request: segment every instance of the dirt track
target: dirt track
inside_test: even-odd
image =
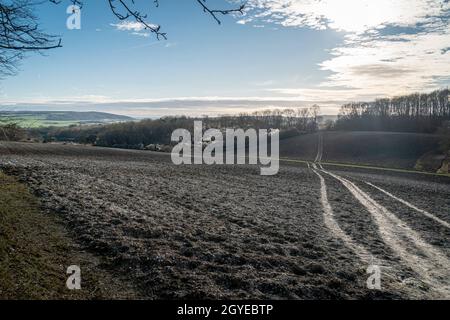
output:
[[[147,298],[290,298],[294,299],[373,298],[450,298],[448,289],[450,249],[450,231],[445,224],[450,222],[450,178],[377,171],[354,170],[323,166],[325,170],[308,168],[306,164],[287,164],[282,166],[278,175],[271,177],[259,176],[259,167],[243,166],[174,166],[166,154],[73,146],[3,143],[0,147],[0,165],[5,172],[20,176],[42,200],[43,207],[64,217],[75,241],[103,259],[105,269],[138,285]],[[367,266],[374,263],[382,264],[381,290],[366,289]],[[324,187],[333,221],[342,233],[333,231],[324,210]],[[369,255],[355,253],[354,247],[363,248]],[[433,219],[414,208],[424,211],[437,218]],[[387,194],[403,199],[403,203]]]

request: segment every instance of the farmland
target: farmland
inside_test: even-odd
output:
[[[53,111],[55,112],[47,111],[0,111],[0,124],[5,124],[14,123],[24,128],[55,127],[63,127],[72,125],[108,123],[112,122],[132,120],[133,118],[106,113],[96,112],[79,112]]]
[[[319,165],[322,159],[305,163],[283,163],[277,176],[260,176],[258,166],[174,166],[168,155],[149,152],[65,145],[13,143],[2,143],[0,147],[0,165],[3,171],[25,183],[40,200],[43,209],[60,217],[72,240],[87,252],[101,260],[104,269],[136,287],[140,296],[151,299],[211,298],[344,299],[449,298],[450,294],[448,281],[450,273],[450,231],[447,225],[450,221],[450,177]],[[372,264],[380,265],[382,270],[381,290],[367,289],[367,267]]]
[[[323,132],[323,150],[322,161],[333,163],[331,162],[403,169],[415,169],[418,162],[421,157],[438,149],[439,141],[439,136],[431,134],[425,134],[409,133],[360,131],[362,132],[336,131]],[[288,158],[307,160],[311,161],[315,159],[317,152],[318,133],[314,133],[291,138],[280,141],[280,156]],[[439,160],[429,169],[435,172],[439,164]]]

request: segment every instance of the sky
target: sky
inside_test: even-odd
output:
[[[137,1],[137,8],[148,15],[148,20],[166,32],[168,39],[159,41],[133,21],[120,21],[111,13],[107,0],[85,0],[81,12],[81,30],[70,30],[66,27],[68,0],[63,0],[60,4],[43,4],[35,10],[43,29],[62,38],[63,48],[51,50],[42,55],[29,55],[21,64],[18,75],[0,80],[0,110],[51,110],[104,111],[139,117],[158,117],[168,115],[207,115],[227,114],[271,108],[304,107],[319,104],[323,114],[338,114],[340,104],[351,101],[372,99],[416,92],[427,92],[450,85],[450,0],[248,0],[243,14],[220,17],[223,24],[219,25],[193,0],[161,0],[158,8],[153,7],[153,1]],[[232,8],[239,4],[240,0],[208,0],[210,8]]]

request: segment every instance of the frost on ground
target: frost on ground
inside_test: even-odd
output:
[[[6,173],[20,177],[40,198],[44,208],[60,215],[71,231],[71,238],[102,260],[104,269],[138,286],[142,295],[148,298],[221,298],[334,299],[403,298],[427,296],[429,288],[425,286],[410,286],[389,278],[383,283],[381,291],[366,289],[367,263],[362,260],[326,227],[323,218],[320,179],[305,165],[283,166],[277,176],[269,177],[260,176],[258,166],[174,166],[166,154],[74,146],[3,143],[0,147],[0,166]],[[350,224],[341,211],[358,203],[337,183],[329,185],[330,202],[336,214],[337,223],[371,249],[383,250],[386,255],[393,255],[371,225],[370,237],[363,233],[363,223],[371,223],[368,213],[361,209],[361,217],[353,215],[354,223]],[[433,233],[434,222],[424,219],[422,233]],[[428,182],[450,193],[449,182]],[[390,261],[401,271],[400,260],[393,257]],[[399,177],[394,187],[409,181]],[[409,277],[414,277],[413,271],[404,268]],[[450,205],[445,209],[440,212],[450,212]],[[448,238],[441,240],[448,247]]]

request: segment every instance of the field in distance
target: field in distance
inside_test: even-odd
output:
[[[55,126],[60,127],[82,124],[92,124],[109,123],[134,120],[133,118],[125,116],[101,112],[84,112],[62,111],[2,111],[0,114],[0,124],[15,123],[24,128],[34,128]]]
[[[323,153],[321,159],[324,162],[333,162],[403,169],[412,169],[436,172],[441,165],[445,155],[439,153],[439,136],[432,134],[402,133],[394,132],[376,132],[364,131],[353,132],[329,131],[321,133],[323,137]],[[280,157],[314,161],[317,155],[317,150],[319,134],[315,133],[285,139],[280,141]]]

